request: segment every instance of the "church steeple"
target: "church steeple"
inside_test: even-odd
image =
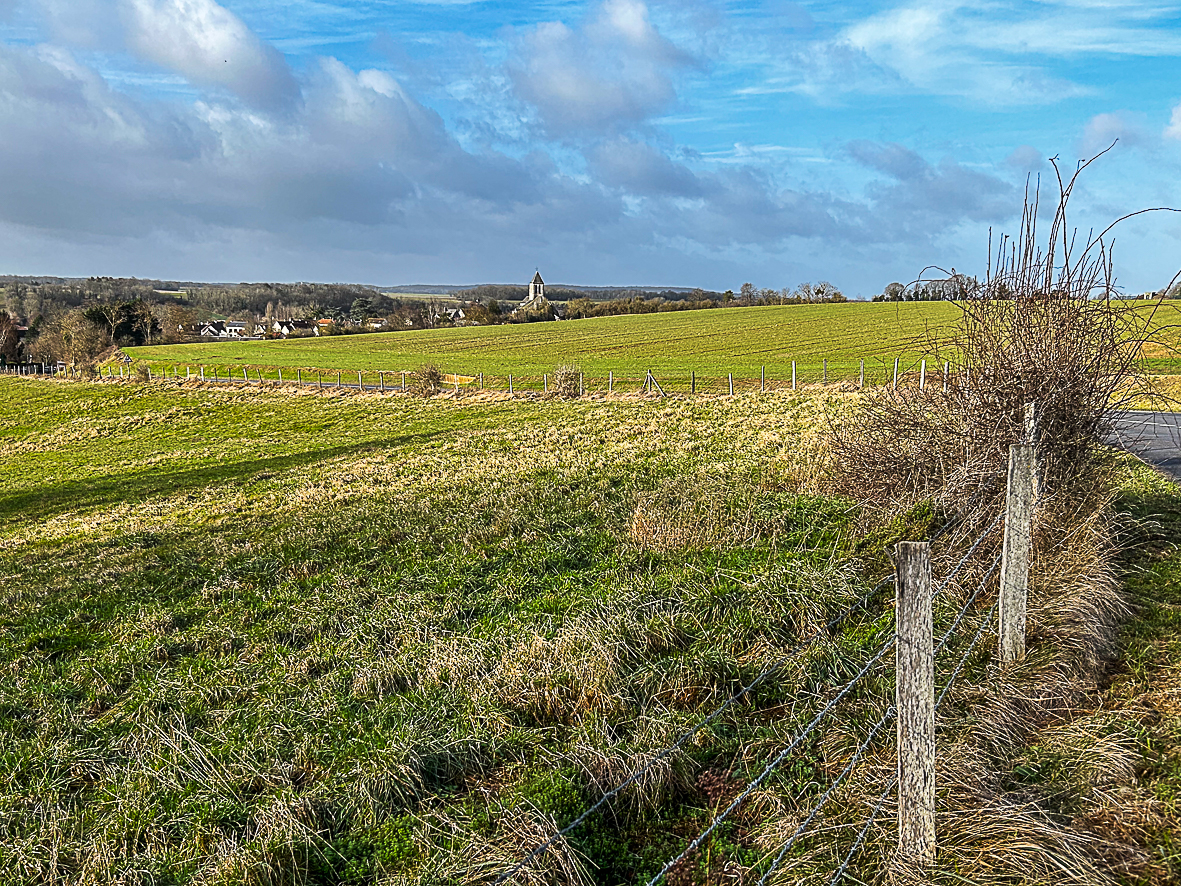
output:
[[[529,286],[529,293],[528,300],[532,301],[536,299],[544,298],[544,282],[540,275],[539,270],[535,269],[535,274]]]

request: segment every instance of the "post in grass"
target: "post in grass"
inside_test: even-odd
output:
[[[362,374],[359,370],[357,374],[358,382],[358,388],[359,392],[363,391],[363,385]]]
[[[729,395],[733,396],[734,392],[733,379],[733,373],[728,374]]]
[[[945,361],[943,369],[943,393],[947,393],[949,384],[949,372],[950,366],[949,362]]]
[[[893,377],[893,389],[896,390],[898,386],[899,370],[899,358],[894,358]]]
[[[794,392],[797,388],[797,370],[796,361],[792,359],[791,366],[791,381],[792,389]]]
[[[695,380],[695,371],[691,369],[691,394],[695,394],[696,383]]]
[[[896,692],[898,772],[898,851],[902,857],[924,868],[929,868],[935,860],[935,715],[933,628],[929,542],[899,542],[896,549]]]
[[[608,392],[609,394],[613,393],[613,370],[609,370],[608,387]]]
[[[548,374],[543,374],[543,393],[548,395]]]
[[[511,396],[514,392],[512,374],[508,374],[508,388]]]
[[[827,358],[824,358],[822,362],[822,383],[827,385]]]
[[[766,389],[765,384],[765,365],[761,366],[760,381],[760,392],[764,394]]]
[[[864,389],[865,377],[865,363],[864,358],[861,358],[859,362],[860,363],[859,378],[859,389]]]
[[[1021,660],[1025,656],[1026,624],[1034,515],[1036,506],[1037,480],[1036,451],[1033,443],[1021,443],[1010,446],[1000,584],[998,629],[1000,657],[1003,665]]]
[[[919,387],[921,392],[925,390],[926,372],[926,361],[925,358],[921,360],[920,369],[920,382]]]

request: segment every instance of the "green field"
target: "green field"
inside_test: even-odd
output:
[[[921,357],[934,354],[933,339],[958,316],[958,309],[950,303],[845,304],[723,309],[609,317],[551,323],[457,328],[280,341],[224,342],[133,348],[128,353],[153,365],[224,366],[318,370],[411,371],[430,361],[447,373],[494,376],[500,384],[507,375],[536,380],[563,364],[577,365],[599,385],[611,371],[619,379],[640,380],[650,368],[658,378],[684,383],[692,370],[708,385],[732,373],[742,380],[758,379],[763,366],[776,382],[790,381],[791,361],[796,360],[799,382],[820,380],[824,359],[829,361],[830,379],[858,377],[860,359],[866,360],[869,377],[881,380],[892,374],[895,356],[912,368]]]
[[[850,502],[818,492],[829,423],[847,407],[840,394],[663,400],[456,400],[141,384],[119,385],[0,377],[0,748],[0,883],[485,885],[770,664],[791,655],[770,680],[668,757],[514,883],[641,885],[711,819],[893,632],[889,548],[898,538],[924,538],[940,520],[928,506],[874,520]],[[988,643],[976,650],[940,715],[940,754],[1002,769],[986,776],[1021,798],[989,819],[953,767],[938,778],[953,791],[941,801],[940,868],[972,878],[984,853],[993,882],[1050,882],[1056,867],[1029,847],[1088,814],[1099,822],[1114,791],[1133,791],[1130,781],[1088,780],[1107,760],[1077,738],[1100,734],[1124,749],[1123,722],[1102,711],[1079,727],[1054,719],[1011,759],[980,754],[978,705],[996,703]],[[865,680],[669,885],[723,881],[740,868],[752,883],[891,702],[893,665],[883,659]],[[873,740],[855,777],[839,789],[776,883],[825,883],[855,839],[868,804],[893,771],[890,728]],[[1156,882],[1168,877],[1179,780],[1169,761],[1144,766],[1166,825],[1142,825]],[[936,635],[948,628],[1000,542],[994,538],[935,602]],[[861,882],[882,882],[896,824],[882,817],[849,870]],[[941,687],[987,611],[971,607],[935,666]],[[1142,511],[1181,510],[1174,488],[1141,475],[1129,491]],[[1053,663],[1059,608],[1032,611],[1034,661]],[[1144,657],[1172,622],[1155,610],[1135,654]],[[824,623],[875,586],[866,604],[831,632]],[[961,552],[945,542],[935,547],[937,573],[944,576]],[[1143,755],[1156,761],[1167,732],[1158,724]]]

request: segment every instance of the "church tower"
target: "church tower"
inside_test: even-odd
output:
[[[532,302],[536,300],[544,298],[544,282],[540,275],[539,270],[535,270],[535,274],[529,286],[529,293],[527,301]]]

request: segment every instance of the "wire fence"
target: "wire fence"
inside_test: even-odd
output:
[[[926,388],[966,386],[971,378],[948,361],[937,358],[887,358],[784,361],[755,368],[738,366],[734,371],[679,369],[578,372],[577,390],[559,382],[563,369],[552,372],[486,373],[458,367],[450,371],[440,371],[441,381],[432,384],[430,393],[452,393],[459,396],[483,391],[523,396],[571,396],[646,395],[659,396],[725,395],[791,391],[822,384],[858,388],[889,386]],[[405,393],[422,390],[421,369],[282,367],[251,364],[204,364],[144,362],[91,366],[46,360],[2,366],[5,374],[124,381],[183,381],[191,383],[248,385],[370,393]]]
[[[796,660],[799,654],[818,639],[837,629],[856,611],[866,608],[881,589],[895,580],[894,574],[882,579],[823,626],[765,667],[750,681],[613,788],[603,793],[597,801],[546,840],[538,844],[492,882],[494,886],[510,882],[537,858],[581,826],[615,797],[750,694],[761,684]],[[665,862],[646,886],[656,886],[675,868],[693,855],[803,743],[839,706],[896,645],[896,638],[892,637],[878,648],[852,678],[848,680],[764,767],[710,823],[677,854]],[[897,714],[896,706],[890,705],[852,754],[850,760],[823,793],[758,881],[763,886],[779,867],[792,848],[821,814],[825,805],[841,785],[847,781],[883,729]],[[933,599],[946,590],[1001,523],[1004,514],[998,514],[990,524],[976,536],[954,565],[930,593]],[[998,554],[968,597],[935,647],[936,655],[944,649],[991,580],[1003,558]],[[983,630],[983,624],[944,688],[944,694],[958,675],[967,657],[978,642]],[[950,530],[950,522],[932,537],[939,538]],[[848,857],[841,870],[848,866]]]

